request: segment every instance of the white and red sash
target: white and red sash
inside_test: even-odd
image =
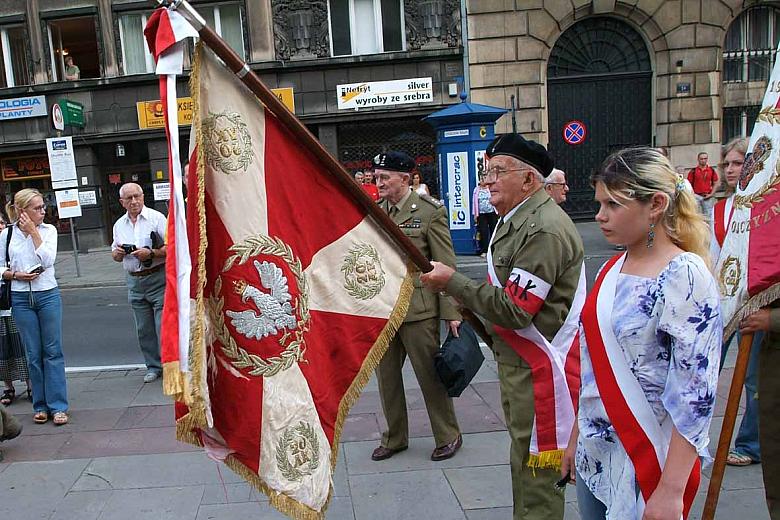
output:
[[[734,197],[732,196],[716,202],[714,209],[714,217],[713,221],[715,238],[720,248],[722,248],[734,211]]]
[[[641,519],[645,504],[655,490],[660,480],[667,454],[673,425],[670,416],[660,425],[638,381],[630,369],[612,328],[612,314],[617,280],[625,258],[625,254],[611,258],[601,271],[585,303],[581,316],[583,328],[599,393],[610,420],[635,469],[636,477],[641,492],[637,499],[637,519]],[[683,518],[687,518],[700,481],[700,462],[697,458],[691,473],[683,497],[684,503]]]
[[[579,391],[579,342],[578,333],[579,317],[586,295],[585,268],[582,264],[577,290],[570,310],[564,323],[550,343],[533,324],[523,329],[513,330],[494,325],[494,331],[531,367],[534,398],[535,418],[529,450],[528,466],[534,468],[560,468],[562,454],[568,443],[575,417],[575,412]],[[550,284],[529,272],[516,268],[512,270],[505,287],[501,285],[492,262],[492,253],[488,250],[488,281],[495,287],[502,287],[516,305],[533,316],[540,311],[551,288]]]

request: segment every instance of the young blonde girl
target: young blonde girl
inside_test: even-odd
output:
[[[578,501],[582,520],[603,519],[678,520],[687,514],[698,484],[699,457],[708,458],[708,432],[715,398],[722,330],[717,286],[709,270],[708,228],[698,211],[696,202],[666,158],[656,150],[642,147],[620,150],[608,157],[593,178],[599,210],[596,219],[608,242],[625,245],[627,250],[606,263],[586,301],[581,317],[581,384],[578,417],[564,460],[562,471],[576,477]]]

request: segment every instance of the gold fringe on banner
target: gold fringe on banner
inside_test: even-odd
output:
[[[205,309],[203,293],[206,279],[205,259],[207,244],[205,208],[205,161],[199,104],[200,94],[200,62],[203,44],[199,42],[195,48],[194,64],[190,76],[190,91],[193,98],[193,122],[197,146],[197,178],[198,188],[194,202],[198,217],[199,250],[196,265],[197,281],[196,285],[195,314],[191,322],[188,367],[191,381],[181,401],[189,407],[188,413],[177,420],[177,439],[183,442],[203,446],[195,430],[207,426],[206,402],[204,398],[201,386],[204,382],[202,371],[204,365],[205,351],[204,331]],[[188,374],[182,374],[186,378]]]
[[[747,300],[732,317],[724,330],[724,341],[731,337],[738,329],[740,321],[765,306],[780,298],[780,283],[777,283]]]

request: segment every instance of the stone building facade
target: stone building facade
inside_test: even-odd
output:
[[[747,0],[467,0],[471,101],[509,108],[512,95],[516,101],[516,130],[549,146],[569,175],[573,198],[567,209],[575,215],[592,213],[588,176],[611,150],[633,143],[666,147],[673,164],[682,170],[695,164],[697,152],[708,151],[711,165],[717,163],[722,140],[749,131],[763,95],[777,44],[778,2]],[[501,119],[497,131],[508,131],[512,125],[509,115]]]
[[[421,118],[459,101],[457,85],[463,83],[462,6],[460,0],[189,0],[192,5],[271,88],[285,89],[297,116],[351,172],[367,166],[374,155],[389,148],[403,149],[414,156],[428,186],[437,187],[434,157],[434,132]],[[148,0],[3,0],[0,5],[0,203],[24,186],[41,189],[50,205],[47,218],[63,233],[62,247],[69,247],[69,222],[57,219],[44,139],[57,135],[49,116],[53,105],[63,99],[83,106],[84,128],[67,127],[64,134],[73,136],[80,193],[83,192],[83,217],[76,220],[81,249],[109,243],[112,224],[123,212],[118,199],[119,185],[132,180],[144,186],[147,204],[165,211],[166,201],[154,201],[154,186],[168,180],[166,143],[159,112],[159,89],[152,62],[141,33],[154,4]],[[424,102],[344,109],[337,101],[337,85],[428,78],[432,95]],[[189,135],[188,70],[179,82],[181,151],[186,157]],[[42,111],[28,117],[12,108],[6,116],[3,108],[36,101],[43,104]],[[66,67],[69,56],[80,69],[80,77],[68,80]]]

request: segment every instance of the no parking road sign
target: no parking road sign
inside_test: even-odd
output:
[[[566,123],[563,127],[563,138],[565,142],[571,145],[575,145],[582,144],[586,138],[587,132],[586,126],[580,120],[573,120]]]

